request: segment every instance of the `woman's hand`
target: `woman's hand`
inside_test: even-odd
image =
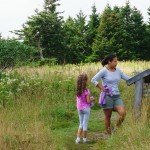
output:
[[[108,92],[108,90],[107,90],[102,86],[98,84],[95,86],[101,90],[101,91]]]
[[[100,89],[105,92],[108,92],[107,88],[106,90],[102,85]]]

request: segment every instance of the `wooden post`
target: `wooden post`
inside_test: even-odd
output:
[[[144,83],[143,90],[143,97],[146,98],[150,98],[150,83]]]
[[[142,72],[136,72],[136,75],[131,78],[130,79],[126,81],[128,86],[134,83],[135,83],[135,92],[134,107],[134,112],[135,120],[137,120],[140,114],[140,107],[143,96],[145,98],[146,96],[146,98],[150,97],[150,69],[148,69]],[[146,85],[146,89],[145,87]]]
[[[143,79],[139,79],[141,80],[136,81],[135,86],[135,92],[134,107],[134,112],[135,120],[137,120],[140,114],[140,108],[143,92]]]

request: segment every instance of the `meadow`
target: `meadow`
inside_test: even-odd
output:
[[[14,69],[10,74],[6,72],[1,74],[0,85],[0,149],[3,150],[111,150],[119,149],[124,150],[148,150],[150,146],[150,116],[149,114],[150,110],[149,99],[143,99],[140,118],[135,122],[133,114],[134,94],[134,85],[127,86],[125,81],[121,81],[119,86],[122,98],[125,104],[127,111],[127,115],[125,120],[122,125],[110,138],[106,138],[105,134],[103,113],[98,104],[99,92],[100,92],[90,81],[91,78],[102,68],[100,63],[86,63],[88,64],[70,65],[64,65],[33,67],[27,66]],[[76,79],[79,74],[84,72],[88,74],[89,79],[89,89],[91,90],[91,94],[96,98],[96,102],[94,106],[91,110],[91,114],[89,124],[88,136],[91,141],[89,144],[75,144],[76,133],[78,126],[78,116],[76,108],[75,92],[76,84]],[[136,71],[141,71],[150,68],[150,62],[142,61],[132,62],[119,62],[118,67],[129,76],[133,76]],[[117,114],[113,112],[112,121],[112,126],[114,126]]]

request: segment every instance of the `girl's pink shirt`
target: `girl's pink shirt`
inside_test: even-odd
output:
[[[88,90],[84,90],[84,91],[81,95],[76,97],[77,103],[77,108],[78,110],[82,110],[88,107],[91,107],[91,104],[87,102],[86,96],[89,95],[90,95],[90,91]]]

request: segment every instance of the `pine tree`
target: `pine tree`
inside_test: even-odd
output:
[[[59,0],[45,0],[44,6],[44,10],[40,12],[37,10],[36,9],[36,14],[28,18],[27,22],[23,25],[23,29],[18,31],[15,31],[15,33],[19,35],[19,36],[26,44],[37,47],[38,48],[40,53],[41,59],[43,59],[43,55],[48,58],[56,58],[60,61],[58,62],[62,62],[61,51],[63,50],[62,41],[63,37],[62,32],[62,26],[63,22],[62,17],[57,14],[60,14],[56,11],[56,7],[60,4],[56,4],[56,2]]]
[[[98,32],[95,40],[93,44],[93,51],[92,58],[95,62],[96,61],[103,59],[105,55],[109,54],[110,53],[118,53],[118,52],[121,48],[121,34],[122,36],[121,29],[121,25],[122,25],[120,17],[109,5],[107,5],[103,13],[100,17],[100,24],[98,28]]]
[[[141,55],[143,50],[144,50],[144,37],[146,33],[146,30],[145,25],[143,21],[143,17],[139,10],[138,11],[136,7],[132,8],[131,7],[128,1],[125,6],[121,8],[121,16],[123,24],[122,25],[124,33],[122,36],[123,41],[122,46],[123,44],[123,51],[120,52],[121,58],[127,60],[137,60],[142,59]]]
[[[64,39],[63,43],[64,41],[64,51],[62,57],[63,55],[64,63],[74,63],[74,59],[76,56],[75,57],[74,52],[76,49],[76,45],[74,41],[74,37],[76,33],[76,29],[74,19],[70,17],[68,17],[68,18],[65,22],[63,26],[63,31]]]
[[[87,59],[84,61],[91,61],[92,47],[92,45],[96,36],[97,32],[97,28],[98,28],[100,22],[100,18],[98,13],[97,12],[96,6],[94,4],[92,7],[92,14],[90,15],[90,19],[87,25],[86,38],[87,46],[85,59]]]
[[[72,63],[79,63],[84,61],[86,53],[86,46],[87,48],[86,41],[86,17],[82,11],[80,11],[76,18],[72,19],[71,17],[68,18],[64,24],[64,39],[65,51],[64,51],[67,62]]]

